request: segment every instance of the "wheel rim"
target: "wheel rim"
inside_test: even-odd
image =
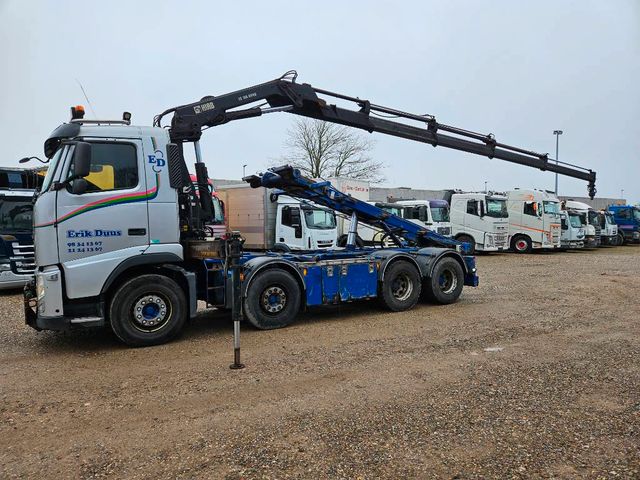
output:
[[[523,251],[527,249],[527,242],[524,240],[520,239],[516,241],[515,246],[516,244],[516,249],[520,251]]]
[[[438,280],[438,284],[440,289],[442,293],[446,294],[450,294],[456,289],[458,282],[457,276],[453,270],[447,268],[441,273]]]
[[[404,301],[408,299],[411,295],[413,291],[413,283],[407,274],[403,273],[397,275],[392,284],[392,294],[395,299],[400,301]]]
[[[138,299],[134,304],[132,314],[134,322],[134,326],[139,330],[146,332],[152,332],[161,329],[167,322],[171,315],[170,303],[164,298],[157,294],[146,294]]]
[[[280,313],[285,307],[287,303],[287,296],[285,291],[280,286],[269,286],[261,293],[261,306],[263,311],[272,315]]]

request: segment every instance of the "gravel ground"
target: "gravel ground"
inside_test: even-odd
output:
[[[125,349],[106,331],[60,334],[34,331],[23,324],[19,295],[0,295],[0,478],[560,478],[640,478],[640,304],[640,247],[630,246],[560,254],[496,255],[478,257],[482,285],[476,289],[466,288],[458,304],[440,307],[421,305],[406,313],[386,313],[369,303],[322,309],[303,315],[298,323],[284,330],[261,332],[245,328],[242,336],[244,371],[230,371],[232,324],[216,311],[204,311],[179,340],[156,348]]]

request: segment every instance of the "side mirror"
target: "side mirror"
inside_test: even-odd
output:
[[[71,187],[71,193],[75,195],[79,195],[85,193],[87,190],[88,186],[88,182],[83,178],[77,178],[72,182]]]
[[[485,213],[485,211],[484,202],[480,201],[479,203],[478,201],[478,208],[479,212],[478,212],[480,217],[484,217]]]
[[[91,144],[87,142],[76,142],[73,161],[73,176],[76,178],[83,178],[89,175],[91,170],[91,159],[92,153],[91,148]]]

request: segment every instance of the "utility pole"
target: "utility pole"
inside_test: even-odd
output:
[[[553,134],[556,135],[556,165],[558,165],[558,161],[559,141],[559,136],[563,134],[563,130],[554,130]],[[557,197],[558,193],[558,174],[556,171],[555,176],[555,194]]]
[[[243,179],[246,175],[246,168],[247,164],[244,164],[243,167]]]
[[[485,186],[485,194],[488,194],[488,190],[487,185],[488,182],[486,181],[484,182]]]

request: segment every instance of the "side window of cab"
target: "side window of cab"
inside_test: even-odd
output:
[[[90,173],[85,179],[88,187],[84,193],[90,193],[129,189],[137,186],[139,181],[138,162],[136,148],[133,144],[117,142],[103,142],[99,143],[92,143],[91,154],[91,168]],[[68,170],[70,176],[73,169],[73,158]]]

